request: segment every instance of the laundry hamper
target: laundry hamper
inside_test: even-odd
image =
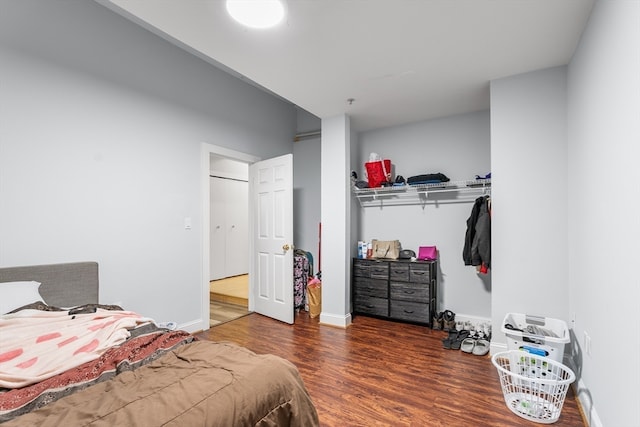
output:
[[[570,342],[570,337],[569,330],[566,323],[563,320],[533,315],[514,313],[506,313],[503,323],[502,330],[506,337],[508,350],[522,350],[534,354],[548,357],[558,362],[562,362],[563,360],[565,345]]]
[[[512,412],[521,417],[538,423],[549,424],[556,422],[559,418],[566,394],[570,385],[576,379],[573,371],[563,364],[552,359],[518,350],[512,350],[498,353],[492,356],[492,362],[497,369],[506,405]]]

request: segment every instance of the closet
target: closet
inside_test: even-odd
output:
[[[439,311],[450,309],[459,314],[487,318],[490,311],[490,276],[477,274],[477,270],[471,266],[465,265],[462,255],[468,216],[475,200],[491,193],[491,179],[474,179],[425,184],[370,188],[352,187],[352,193],[360,205],[360,226],[358,238],[367,241],[374,239],[400,241],[403,249],[410,249],[417,253],[420,246],[438,246],[438,262],[429,265],[430,281],[420,282],[413,279],[419,277],[414,273],[412,279],[411,268],[423,267],[421,263],[414,263],[384,260],[354,259],[352,273],[352,298],[354,314],[363,314],[430,325],[434,314]]]
[[[248,202],[248,181],[242,178],[216,175],[212,174],[210,182],[210,280],[214,280],[248,273],[249,269]]]

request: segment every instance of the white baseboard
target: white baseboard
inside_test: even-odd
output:
[[[321,325],[322,324],[344,328],[348,327],[352,322],[351,312],[345,315],[331,314],[332,313],[321,312],[319,321]]]
[[[177,325],[177,329],[185,331],[191,333],[203,331],[209,329],[210,325],[200,319],[192,321],[182,324]]]
[[[492,355],[501,352],[507,351],[508,349],[506,343],[497,343],[493,341],[491,341],[490,346],[490,354]]]
[[[603,427],[602,423],[598,416],[589,390],[580,378],[577,382],[572,385],[574,392],[578,399],[580,405],[581,405],[583,413],[586,419],[587,427]]]

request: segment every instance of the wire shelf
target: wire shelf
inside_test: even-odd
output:
[[[410,205],[423,205],[443,203],[459,203],[471,201],[482,195],[490,194],[491,184],[491,179],[480,179],[478,180],[452,181],[441,183],[437,183],[370,188],[361,188],[353,187],[353,193],[363,207],[377,206]]]

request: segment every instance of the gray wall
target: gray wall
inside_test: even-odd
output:
[[[90,260],[101,263],[101,301],[120,302],[159,321],[173,320],[192,329],[206,327],[200,318],[203,291],[202,210],[201,144],[205,142],[264,158],[292,152],[296,120],[294,107],[218,70],[92,1],[3,1],[0,17],[0,118],[0,266]],[[184,218],[191,217],[194,228],[185,231]]]
[[[599,1],[596,5],[578,48],[568,68],[568,156],[568,190],[569,283],[570,307],[575,316],[574,334],[580,347],[576,349],[575,362],[578,367],[580,398],[590,421],[596,426],[639,426],[640,370],[636,362],[640,349],[640,330],[638,292],[640,281],[637,271],[640,235],[640,226],[638,206],[640,171],[638,164],[638,149],[640,141],[640,1]],[[584,345],[585,332],[591,339],[591,353],[587,355]]]
[[[320,136],[310,138],[306,138],[294,143],[293,150],[294,174],[294,210],[295,214],[294,229],[294,243],[296,247],[312,253],[314,260],[314,271],[318,272],[318,228],[320,221],[321,200],[320,189],[320,167],[321,145]],[[302,133],[320,130],[321,126],[320,119],[302,109],[297,109],[297,133]]]
[[[358,208],[360,222],[357,240],[369,241],[373,239],[388,240],[399,239],[403,248],[417,250],[420,245],[437,245],[439,253],[439,285],[438,310],[451,309],[459,316],[491,318],[491,274],[479,275],[473,267],[464,265],[462,257],[467,219],[471,212],[474,196],[464,203],[448,203],[446,196],[440,204],[374,207]],[[483,176],[491,171],[490,154],[490,122],[488,110],[361,133],[359,134],[357,172],[360,179],[365,179],[364,166],[371,152],[378,153],[381,157],[390,159],[396,175],[407,177],[420,174],[442,172],[453,181],[474,179],[477,174]]]

